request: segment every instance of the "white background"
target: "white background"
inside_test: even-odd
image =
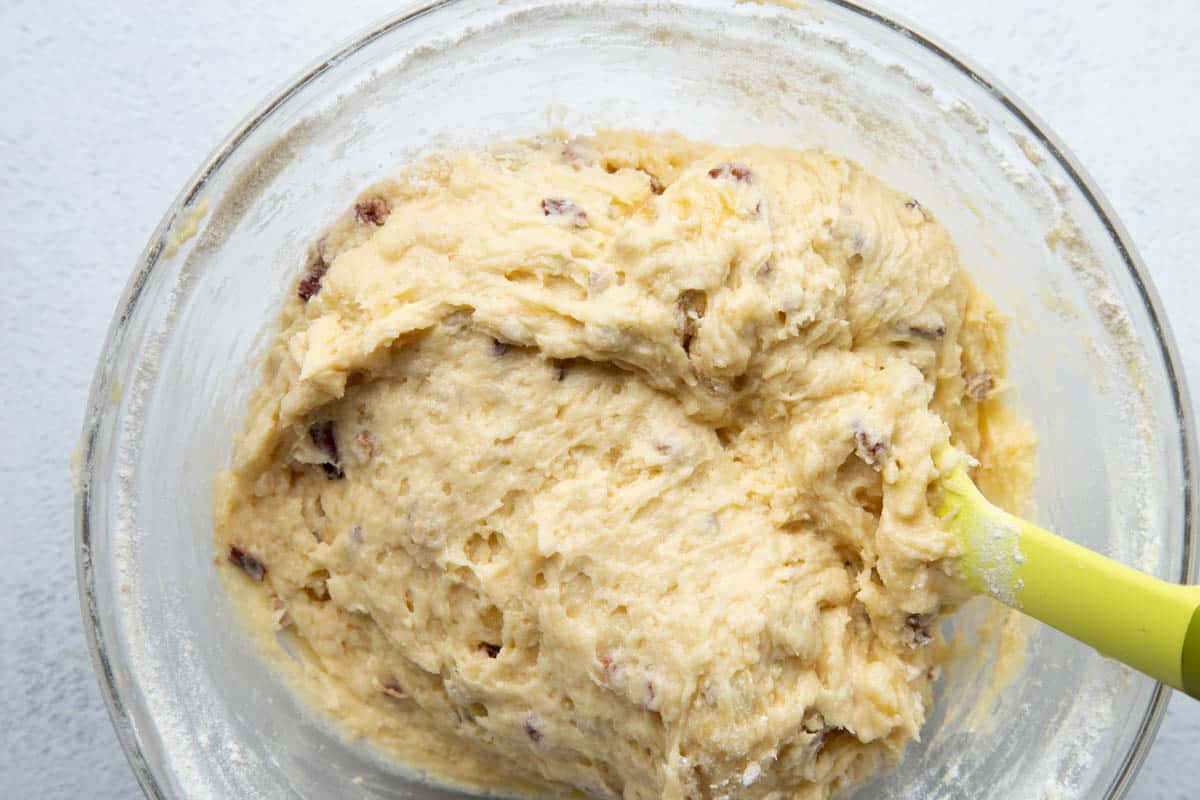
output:
[[[136,258],[168,204],[202,158],[257,103],[318,55],[393,9],[394,1],[242,0],[78,0],[0,0],[0,530],[0,796],[15,798],[134,798],[139,793],[108,723],[84,645],[75,591],[69,458],[77,439],[92,369],[114,306]],[[1187,372],[1200,382],[1200,291],[1194,279],[1200,259],[1200,139],[1195,128],[1200,121],[1200,5],[1189,2],[959,2],[955,0],[890,0],[886,6],[968,57],[1024,99],[1070,147],[1112,202],[1153,274],[1181,347]],[[1131,795],[1136,800],[1181,800],[1198,796],[1194,776],[1200,773],[1200,704],[1178,696]]]

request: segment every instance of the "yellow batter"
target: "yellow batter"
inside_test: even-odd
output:
[[[837,155],[761,146],[722,148],[670,136],[611,130],[585,139],[557,137],[435,157],[372,189],[316,245],[287,309],[229,471],[218,479],[216,536],[220,559],[304,649],[317,701],[355,733],[432,773],[472,785],[626,798],[828,798],[887,767],[917,735],[930,707],[939,612],[961,599],[947,573],[956,545],[931,514],[932,450],[949,440],[981,460],[975,477],[995,501],[1013,507],[1028,488],[1031,437],[997,397],[1004,387],[1004,323],[963,272],[947,233],[920,204]]]

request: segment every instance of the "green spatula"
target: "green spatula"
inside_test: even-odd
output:
[[[956,462],[941,482],[942,496],[937,512],[965,548],[960,560],[963,583],[1047,624],[1113,658],[1195,698],[1200,699],[1200,585],[1178,585],[1159,580],[1085,548],[1001,510],[986,500],[966,473],[963,457],[951,449],[936,455],[941,468]]]

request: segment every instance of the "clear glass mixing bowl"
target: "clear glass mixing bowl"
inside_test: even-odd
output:
[[[408,9],[318,63],[248,119],[198,172],[163,219],[126,288],[97,370],[85,430],[78,503],[78,563],[81,595],[93,656],[116,728],[142,786],[151,797],[451,797],[455,793],[422,785],[308,713],[245,638],[213,567],[210,494],[213,475],[226,461],[277,312],[311,242],[364,185],[434,148],[533,134],[557,125],[580,133],[601,125],[676,130],[708,140],[777,142],[839,150],[918,198],[948,226],[971,273],[1013,318],[1012,366],[1015,400],[1040,434],[1037,517],[1042,523],[1157,575],[1179,581],[1194,575],[1193,428],[1173,346],[1149,283],[1122,229],[1070,156],[1009,94],[945,49],[905,26],[852,3],[808,0],[800,8],[687,0],[674,3],[446,0]],[[863,791],[871,798],[1121,797],[1149,745],[1166,702],[1163,689],[1046,629],[1034,633],[1024,667],[984,714],[961,713],[961,700],[979,695],[987,676],[973,666],[953,669],[939,687],[939,711],[900,769]],[[198,233],[173,252],[170,246],[205,209]]]

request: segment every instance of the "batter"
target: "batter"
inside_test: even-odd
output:
[[[931,512],[932,450],[950,441],[982,462],[973,476],[999,504],[1018,508],[1028,488],[1031,436],[1000,399],[1005,377],[1003,320],[963,272],[946,231],[921,204],[835,154],[761,146],[723,148],[668,135],[611,131],[572,140],[561,136],[433,157],[370,189],[314,247],[287,307],[229,471],[218,479],[215,531],[220,562],[304,652],[316,701],[352,731],[436,776],[477,787],[622,798],[830,798],[894,763],[927,718],[938,659],[939,615],[962,598],[948,573],[956,545]]]

